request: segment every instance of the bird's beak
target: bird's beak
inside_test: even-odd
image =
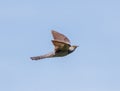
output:
[[[80,46],[75,46],[78,47]]]
[[[80,46],[75,46],[75,48],[79,47]]]

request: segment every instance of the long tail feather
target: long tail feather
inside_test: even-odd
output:
[[[51,53],[39,56],[31,57],[32,60],[38,60],[46,58],[50,58],[54,56],[55,54],[53,52]]]

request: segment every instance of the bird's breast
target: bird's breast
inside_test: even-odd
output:
[[[55,53],[55,57],[60,57],[65,56],[69,54],[68,51],[64,51],[64,53],[62,50],[61,52],[57,52]]]

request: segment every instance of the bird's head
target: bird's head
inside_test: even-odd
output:
[[[70,46],[69,49],[70,51],[74,51],[78,46],[74,45],[72,46]]]

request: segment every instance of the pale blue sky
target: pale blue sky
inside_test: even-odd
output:
[[[54,0],[2,0],[0,3],[0,64],[0,91],[120,91],[120,0],[58,0],[60,1]],[[52,37],[51,32],[52,28],[53,29],[64,34],[70,38],[72,44],[80,45],[75,52],[65,57],[61,58],[46,59],[39,61],[32,61],[29,57],[47,53],[53,51],[53,46],[51,42]]]

